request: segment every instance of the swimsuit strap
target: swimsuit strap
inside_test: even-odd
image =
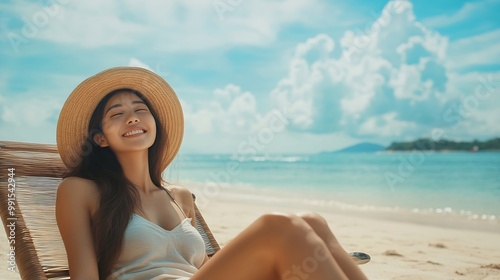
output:
[[[162,187],[170,197],[177,206],[181,212],[184,216],[186,218],[188,218],[184,211],[182,209],[169,191],[164,187]]]

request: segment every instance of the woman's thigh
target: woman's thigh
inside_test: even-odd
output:
[[[340,275],[339,279],[345,276],[332,257],[324,243],[307,223],[299,217],[291,215],[278,215],[272,214],[263,216],[253,223],[218,252],[190,279],[195,280],[218,280],[222,279],[241,280],[268,280],[281,279],[281,275],[293,272],[305,259],[309,259],[316,254],[323,258],[317,262],[324,264],[330,272],[329,275]],[[317,273],[325,269],[318,269]],[[318,279],[312,275],[311,279]],[[320,247],[322,253],[318,254]]]
[[[276,253],[272,252],[277,246],[275,243],[278,238],[274,237],[271,233],[273,231],[271,219],[277,218],[270,216],[263,216],[255,221],[220,250],[208,261],[199,270],[190,280],[211,280],[230,279],[234,280],[275,279],[280,279],[274,267],[276,263],[274,259]]]

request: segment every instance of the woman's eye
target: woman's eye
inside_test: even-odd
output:
[[[123,113],[119,113],[111,115],[112,118],[116,116],[120,115]]]
[[[146,109],[137,109],[136,112],[140,112],[138,111],[144,112],[148,110]]]

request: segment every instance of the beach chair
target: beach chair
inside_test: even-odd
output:
[[[0,141],[0,214],[8,239],[8,269],[14,269],[19,272],[21,279],[37,280],[52,279],[70,279],[65,251],[55,219],[54,207],[57,187],[66,171],[55,145],[28,143],[5,141]],[[198,208],[195,203],[197,227],[205,242],[206,251],[209,256],[214,255],[220,248]],[[351,253],[351,257],[355,258],[358,264],[369,262],[369,256],[363,253]]]

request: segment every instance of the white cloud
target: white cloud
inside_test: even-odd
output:
[[[358,137],[379,137],[383,139],[420,137],[433,129],[449,125],[444,114],[450,107],[467,97],[468,92],[454,83],[463,75],[455,72],[447,63],[447,51],[450,44],[447,38],[427,28],[417,21],[413,13],[411,4],[407,1],[391,1],[386,7],[380,18],[372,24],[383,22],[380,28],[369,28],[367,33],[357,35],[353,32],[347,31],[339,44],[343,48],[339,58],[333,56],[335,44],[327,35],[321,34],[298,45],[287,76],[280,80],[271,93],[277,108],[286,108],[289,129],[309,133],[332,133],[342,131]],[[494,124],[478,117],[469,119],[474,124],[482,123],[487,126]],[[492,108],[488,108],[486,115],[491,118],[494,114]],[[393,7],[398,2],[397,10]],[[492,103],[499,105],[498,101]]]
[[[333,40],[329,36],[325,34],[319,34],[313,38],[309,38],[303,43],[299,43],[295,51],[295,57],[298,58],[303,59],[307,62],[311,64],[316,61],[327,59],[329,55],[334,49],[335,45]]]
[[[44,23],[38,26],[34,38],[57,43],[89,48],[130,45],[148,42],[151,50],[172,51],[205,50],[231,44],[242,45],[263,45],[273,41],[280,30],[289,23],[307,23],[315,19],[308,16],[320,9],[319,0],[308,1],[304,0],[256,1],[165,1],[145,2],[133,0],[123,1],[114,0],[105,2],[94,0],[87,1],[57,1],[62,3],[44,7],[32,4],[28,1],[18,1],[9,9],[20,18],[26,16],[32,23],[32,18],[45,17]],[[233,5],[222,13],[215,8],[217,3]],[[21,33],[21,29],[11,31]]]
[[[475,113],[475,120],[469,123],[467,129],[470,135],[474,135],[474,136],[483,138],[500,135],[500,126],[498,125],[500,122],[500,113],[494,110],[483,111],[479,107]]]
[[[215,134],[223,132],[229,135],[241,135],[252,131],[261,117],[257,110],[257,101],[254,95],[249,92],[244,92],[238,87],[232,84],[228,84],[225,88],[219,88],[214,91],[213,98],[196,110],[189,109],[185,110],[187,130],[195,134]]]
[[[390,87],[389,97],[385,93],[384,100],[393,102],[397,99],[405,98],[415,100],[422,99],[422,93],[416,91],[421,90],[420,75],[422,66],[401,65],[401,59],[396,59],[384,56],[380,50],[384,48],[392,55],[401,44],[408,44],[408,34],[385,35],[392,30],[383,30],[379,28],[375,32],[360,36],[368,36],[369,42],[363,45],[355,45],[355,54],[347,55],[353,42],[360,42],[352,32],[347,32],[340,45],[345,48],[340,58],[333,57],[334,44],[333,39],[323,34],[316,36],[297,46],[294,59],[291,64],[289,76],[281,80],[271,93],[278,107],[287,108],[291,129],[319,133],[330,133],[352,127],[352,132],[356,133],[357,128],[372,112],[367,112],[373,105],[373,99],[382,94],[383,87]],[[381,17],[372,24],[385,25],[389,29],[398,24],[410,26],[408,22],[414,20],[410,4],[405,1],[395,1],[388,4]],[[379,40],[379,36],[398,37],[399,43],[392,49],[388,49],[384,41]],[[389,103],[385,102],[379,107],[387,107]],[[405,55],[405,50],[400,48],[399,52]],[[387,113],[383,111],[378,113]]]
[[[154,70],[150,68],[150,66],[138,59],[134,57],[131,57],[129,61],[128,66],[137,67],[143,68],[151,71],[155,71]]]
[[[11,123],[19,127],[34,126],[38,126],[42,124],[47,123],[57,117],[62,106],[56,101],[52,99],[41,99],[34,97],[23,97],[21,98],[12,98],[7,99],[3,98],[2,107],[1,121],[7,123]]]
[[[417,125],[412,122],[402,121],[398,120],[397,113],[395,112],[391,112],[382,115],[370,117],[363,123],[359,126],[359,132],[361,135],[374,136],[399,137],[406,135],[413,130],[417,129]]]
[[[212,110],[206,109],[202,109],[195,112],[185,112],[186,116],[185,117],[186,122],[186,126],[191,126],[196,134],[208,134],[214,132],[213,125],[215,121],[222,113],[222,109],[217,107],[218,108],[212,108]]]
[[[218,88],[214,90],[214,96],[216,100],[225,106],[228,106],[234,98],[240,95],[241,89],[237,86],[233,84],[227,84],[225,88],[221,89],[222,88]]]
[[[487,100],[483,105],[490,106],[489,108],[496,106],[497,102],[500,102],[500,70],[495,72],[476,72],[460,73],[452,72],[449,76],[449,81],[447,87],[449,89],[447,93],[448,98],[453,99],[451,98],[460,99],[469,96],[476,96],[480,99]]]
[[[394,69],[389,85],[393,88],[394,92],[394,96],[398,99],[409,99],[415,101],[420,101],[427,100],[432,93],[433,89],[433,82],[430,80],[422,81],[421,74],[425,65],[410,65],[402,64],[399,69]]]
[[[2,138],[5,140],[48,143],[55,143],[55,124],[59,114],[62,104],[56,99],[50,97],[41,99],[33,95],[28,94],[26,95],[13,97],[11,96],[0,96],[0,125],[2,133]]]
[[[277,85],[271,92],[271,97],[274,99],[276,106],[286,113],[286,117],[290,120],[290,129],[294,130],[305,131],[320,133],[328,133],[336,130],[340,116],[340,103],[339,98],[343,93],[341,86],[338,81],[342,80],[344,73],[337,68],[335,63],[331,63],[330,55],[334,49],[334,43],[332,39],[326,35],[320,34],[297,46],[294,57],[290,63],[289,75],[279,81]]]
[[[451,43],[447,60],[447,66],[455,70],[460,70],[479,66],[480,65],[496,65],[500,64],[500,29],[489,32],[457,40]]]
[[[423,21],[426,25],[434,28],[450,26],[466,20],[478,15],[482,11],[486,9],[497,7],[498,9],[498,0],[483,0],[485,1],[466,2],[461,8],[461,9],[452,14],[442,14],[429,18],[424,19]]]
[[[454,102],[450,104],[444,113],[443,116],[449,134],[456,137],[462,137],[469,135],[484,138],[498,135],[498,124],[500,121],[500,113],[497,111],[500,103],[500,72],[492,73],[471,73],[464,75],[453,75],[450,82],[454,84],[452,90],[461,92],[455,95]]]

